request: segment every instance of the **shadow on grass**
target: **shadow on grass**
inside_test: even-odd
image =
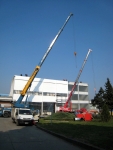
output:
[[[76,122],[72,121],[63,121],[65,122],[60,121],[50,120],[46,121],[46,120],[41,122],[37,125],[55,133],[65,136],[74,140],[79,140],[79,141],[94,145],[95,146],[108,150],[113,150],[113,121],[109,122],[110,123],[96,122],[98,121],[92,122],[86,122],[80,121]]]

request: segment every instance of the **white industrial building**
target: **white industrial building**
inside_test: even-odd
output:
[[[42,114],[48,112],[57,112],[60,106],[64,105],[73,86],[74,82],[70,82],[61,80],[55,80],[49,79],[35,78],[27,92],[25,96],[24,97],[22,102],[25,102],[27,98],[27,102],[29,103],[30,108],[38,109],[40,110]],[[72,108],[73,110],[83,108],[81,107],[89,108],[89,104],[88,89],[88,84],[86,83],[81,83],[81,82],[77,84],[77,85],[71,99],[72,104]],[[14,76],[14,77],[11,84],[10,96],[12,96],[13,101],[15,101],[19,98],[20,94],[20,93],[23,89],[29,78],[30,77],[24,76]]]

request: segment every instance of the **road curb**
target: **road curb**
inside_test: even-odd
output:
[[[74,140],[70,138],[68,138],[62,135],[56,133],[48,130],[37,125],[35,126],[40,129],[53,135],[63,139],[66,141],[67,141],[75,145],[75,144],[82,147],[87,148],[87,150],[106,150],[101,148],[100,148],[96,146],[94,146],[90,144],[85,143],[78,140],[75,140],[74,138]]]

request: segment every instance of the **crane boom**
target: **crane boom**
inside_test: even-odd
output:
[[[85,59],[80,70],[76,79],[70,93],[66,102],[62,108],[61,106],[59,111],[71,111],[71,109],[72,108],[68,107],[69,100],[70,101],[74,90],[79,79],[85,65],[89,55],[92,50],[90,49],[89,49]]]
[[[40,62],[39,65],[41,67],[44,61],[52,48],[54,44],[60,35],[66,25],[69,20],[72,15],[73,17],[73,14],[71,13],[66,20],[64,24],[61,29],[60,29],[58,33],[53,40],[50,45],[43,57]]]
[[[73,14],[71,13],[67,18],[65,22],[55,37],[51,43],[49,47],[44,55],[38,65],[38,66],[35,67],[35,69],[29,79],[25,86],[21,92],[19,97],[14,106],[15,107],[24,107],[24,105],[19,103],[23,102],[22,101],[27,91],[35,77],[39,71],[41,67],[44,62],[44,61],[52,48],[54,44],[60,35],[66,25],[70,18]]]

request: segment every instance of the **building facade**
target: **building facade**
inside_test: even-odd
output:
[[[0,107],[11,107],[12,99],[12,97],[7,94],[8,95],[4,94],[0,94]]]
[[[64,105],[64,104],[67,100],[69,94],[73,86],[74,82],[70,82],[61,80],[55,80],[49,79],[35,78],[32,83],[30,87],[27,92],[22,101],[24,103],[26,100],[29,104],[30,108],[37,109],[38,109],[42,112],[40,113],[43,114],[49,112],[57,112],[59,109],[59,107]],[[84,83],[78,83],[76,86],[75,90],[73,93],[72,98],[71,96],[72,108],[73,110],[83,108],[81,107],[89,108],[88,88],[88,84]],[[14,76],[14,77],[11,84],[10,96],[12,96],[13,100],[13,102],[17,101],[20,95],[20,93],[23,89],[29,78],[30,77],[22,76]]]

